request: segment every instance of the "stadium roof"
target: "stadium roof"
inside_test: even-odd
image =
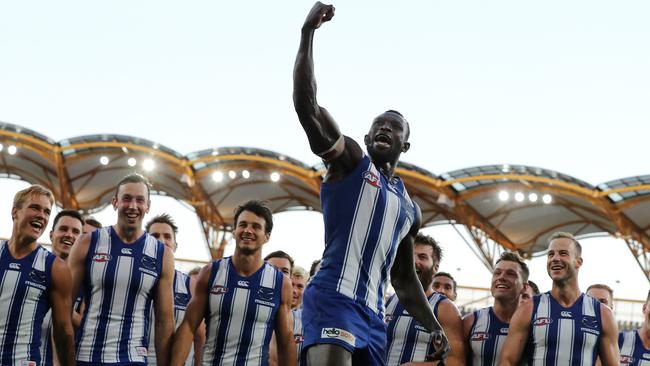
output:
[[[140,172],[152,181],[155,193],[173,197],[191,206],[202,221],[206,240],[217,257],[224,249],[217,244],[218,233],[231,229],[234,208],[243,201],[251,198],[267,200],[274,212],[293,210],[320,210],[319,193],[324,171],[322,164],[311,166],[276,152],[246,147],[226,147],[202,150],[185,155],[146,139],[121,135],[95,135],[70,138],[58,142],[29,129],[6,123],[0,123],[0,176],[45,185],[54,192],[59,205],[90,213],[102,209],[110,202],[116,182],[129,173]],[[423,215],[423,225],[450,224],[467,231],[473,242],[474,251],[487,267],[491,267],[502,249],[516,250],[527,257],[544,252],[548,238],[554,231],[565,231],[579,236],[610,235],[624,239],[646,276],[650,276],[650,175],[625,178],[593,186],[572,176],[547,169],[518,165],[495,165],[465,168],[437,175],[415,165],[400,163],[396,171],[403,179],[411,196],[420,205]]]

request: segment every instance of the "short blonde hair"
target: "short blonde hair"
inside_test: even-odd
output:
[[[13,203],[13,207],[17,209],[21,209],[23,205],[27,200],[29,198],[42,195],[48,197],[52,206],[54,206],[55,202],[53,193],[47,188],[43,186],[38,184],[34,184],[27,188],[17,192],[14,197]]]
[[[296,265],[295,267],[294,265],[291,275],[291,277],[295,277],[304,278],[302,279],[308,280],[309,278],[310,277],[308,272],[303,267]]]

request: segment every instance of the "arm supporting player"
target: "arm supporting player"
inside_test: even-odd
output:
[[[500,361],[498,364],[501,366],[513,366],[518,365],[529,337],[533,306],[533,301],[528,301],[520,306],[515,312],[511,319],[507,338],[502,348]]]
[[[155,293],[154,303],[155,319],[155,342],[157,365],[168,365],[171,340],[174,331],[173,308],[173,289],[174,267],[174,257],[171,249],[164,245],[163,263],[162,272]]]
[[[286,276],[284,275],[282,287],[282,298],[280,306],[278,310],[275,327],[275,331],[277,346],[278,365],[295,365],[297,360],[296,347],[293,336],[293,319],[291,309],[291,301],[293,293],[293,289],[291,284],[291,280]]]
[[[67,264],[70,271],[71,277],[70,309],[72,314],[74,311],[72,307],[80,290],[85,274],[85,262],[88,252],[91,239],[91,234],[83,234],[78,237],[71,249]]]
[[[202,268],[198,276],[194,292],[188,305],[183,321],[177,329],[175,334],[172,348],[171,365],[176,366],[182,366],[189,355],[190,347],[192,343],[193,335],[203,320],[208,303],[209,278],[211,273],[212,265],[208,264]],[[195,352],[200,352],[203,350],[195,350]]]
[[[618,335],[619,333],[617,324],[610,308],[601,303],[600,308],[603,332],[600,339],[599,352],[600,360],[603,366],[610,366],[619,365],[620,357],[618,343]]]
[[[413,253],[414,238],[418,231],[420,226],[420,211],[416,204],[416,209],[417,215],[409,233],[401,242],[398,246],[394,265],[391,269],[391,281],[400,302],[408,312],[423,326],[430,332],[441,332],[443,347],[438,349],[434,357],[439,357],[446,352],[447,345],[446,338],[441,326],[430,307],[423,289],[416,274]]]
[[[74,332],[71,320],[71,298],[70,294],[71,284],[71,275],[65,263],[61,259],[57,258],[54,262],[52,268],[52,286],[50,292],[50,297],[52,316],[53,337],[56,350],[56,354],[61,365],[69,365],[74,364],[75,360]]]

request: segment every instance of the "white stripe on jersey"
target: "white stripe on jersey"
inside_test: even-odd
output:
[[[571,365],[573,361],[574,333],[575,326],[573,319],[558,319],[557,345],[558,343],[555,359],[555,365]]]
[[[218,329],[218,321],[213,321],[214,324],[206,324],[207,328],[206,341],[204,347],[203,365],[212,365],[212,358],[216,351],[216,340]],[[229,260],[223,260],[221,265],[219,267],[212,284],[210,284],[209,291],[217,284],[223,286],[227,283],[228,277]],[[208,309],[221,309],[223,301],[223,296],[213,297],[215,296],[209,296],[208,292]]]
[[[47,349],[53,347],[51,343],[52,329],[52,320],[51,315],[52,313],[51,308],[45,315],[41,328],[41,348],[40,346],[41,354],[41,364],[45,363],[47,356]]]
[[[550,318],[551,314],[551,309],[549,295],[547,294],[540,295],[540,299],[536,315],[536,318],[547,317],[545,318]],[[538,342],[534,350],[533,362],[533,366],[545,366],[546,354],[547,349],[546,345]],[[547,338],[547,328],[549,327],[541,326],[542,327],[533,326],[533,334],[535,340],[544,340],[545,344]]]
[[[484,308],[477,311],[475,318],[475,324],[473,332],[477,332],[488,333],[490,328],[490,323],[489,308]],[[482,357],[485,349],[486,342],[470,342],[470,347],[472,347],[472,365],[482,365],[483,363]],[[470,335],[471,338],[471,332]]]
[[[389,358],[387,362],[388,365],[398,365],[402,357],[404,350],[404,342],[403,341],[399,342],[391,342],[388,352]],[[399,339],[401,333],[402,335],[407,333],[411,326],[413,319],[412,317],[398,317],[397,323],[394,328],[392,336],[393,339]]]
[[[592,356],[594,347],[598,347],[598,336],[591,333],[583,332],[583,336],[581,362],[581,366],[588,366],[592,365]],[[594,308],[594,304],[591,298],[587,296],[584,296],[583,301],[583,315],[586,316],[596,317],[595,309]]]
[[[375,187],[369,184],[362,184],[362,188],[357,203],[352,226],[346,248],[345,259],[342,273],[337,286],[337,291],[355,300],[355,298],[361,266],[360,265],[363,252],[367,243],[367,239],[371,226],[377,199],[379,196],[379,190]],[[371,162],[367,168],[379,177],[378,171]],[[368,301],[368,304],[374,307],[374,303]],[[361,243],[364,245],[356,245],[353,243]]]
[[[627,332],[623,333],[623,343],[620,348],[620,355],[622,356],[626,356],[633,357],[635,350],[636,336],[636,332],[634,331],[629,331],[631,332]]]
[[[108,318],[117,321],[112,323],[107,330],[106,342],[103,347],[102,358],[102,362],[111,362],[108,360],[119,360],[119,341],[123,336],[122,332],[124,319],[123,314],[125,313],[126,301],[129,290],[128,286],[113,286],[112,302],[109,311]],[[133,257],[124,257],[120,256],[117,261],[115,280],[116,283],[130,283],[132,271],[133,271]],[[133,356],[129,350],[129,356]]]
[[[13,302],[16,298],[15,293],[18,286],[18,283],[21,273],[20,271],[6,270],[0,285],[0,295],[7,294],[11,291],[11,296],[0,296],[0,309],[11,309],[13,305]],[[9,322],[10,314],[12,312],[4,310],[4,319],[0,323],[1,329],[6,329],[6,327]],[[4,345],[6,334],[6,332],[2,331],[0,333],[0,345]],[[0,245],[0,251],[2,248]]]

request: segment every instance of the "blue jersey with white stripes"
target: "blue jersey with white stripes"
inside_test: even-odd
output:
[[[429,331],[418,323],[406,310],[399,302],[398,295],[394,294],[387,300],[385,320],[387,324],[387,342],[388,348],[386,362],[387,366],[398,365],[408,362],[424,362],[427,355],[433,353],[432,341],[432,337]],[[447,299],[444,295],[434,292],[428,299],[429,304],[433,312],[437,316],[439,303]]]
[[[368,156],[364,156],[352,173],[339,182],[321,184],[321,199],[325,228],[325,246],[321,268],[311,283],[319,287],[336,291],[366,306],[378,314],[382,314],[384,287],[394,260],[397,246],[410,230],[415,218],[415,207],[407,193],[403,183],[398,177],[388,179],[380,173]]]
[[[41,365],[41,325],[47,312],[50,308],[49,295],[49,289],[51,285],[51,276],[52,266],[56,257],[45,249],[39,246],[29,254],[21,259],[14,259],[9,250],[6,241],[0,241],[0,310],[0,365],[19,365],[26,364],[30,365],[30,361],[35,365]]]
[[[301,354],[304,340],[302,318],[302,308],[292,309],[293,321],[293,331],[294,341],[296,345],[297,353],[297,365],[301,365]]]
[[[562,307],[548,292],[534,297],[534,306],[531,321],[531,326],[528,347],[528,364],[535,366],[555,366],[578,365],[585,366],[594,365],[597,356],[600,337],[602,333],[602,325],[600,309],[601,303],[583,293],[572,306],[568,308]]]
[[[163,265],[164,245],[146,232],[132,244],[123,243],[111,226],[93,231],[86,261],[85,275],[83,286],[85,307],[77,347],[77,360],[80,365],[97,363],[124,364],[146,364],[147,350],[150,324],[149,317],[156,287]]]
[[[502,322],[494,313],[493,307],[489,307],[473,311],[474,318],[468,341],[470,346],[471,361],[471,365],[476,366],[497,366],[502,347],[507,337],[509,329],[509,323]]]
[[[620,352],[620,364],[627,366],[650,366],[650,349],[645,348],[642,340],[639,335],[638,330],[634,330],[626,332],[620,332],[618,341]]]
[[[175,273],[173,283],[174,307],[174,318],[175,322],[174,331],[179,327],[183,320],[188,303],[191,298],[190,283],[190,277],[182,271],[175,270]],[[150,326],[150,333],[147,365],[156,365],[155,334],[154,326]],[[194,353],[193,347],[192,347],[185,365],[189,366],[193,365]],[[155,324],[155,313],[152,308],[150,320],[150,324]]]
[[[265,262],[261,268],[249,277],[239,276],[229,257],[213,263],[209,283],[208,310],[205,318],[206,326],[206,339],[203,356],[203,365],[268,365],[269,344],[276,320],[276,316],[281,303],[281,293],[284,274]]]

